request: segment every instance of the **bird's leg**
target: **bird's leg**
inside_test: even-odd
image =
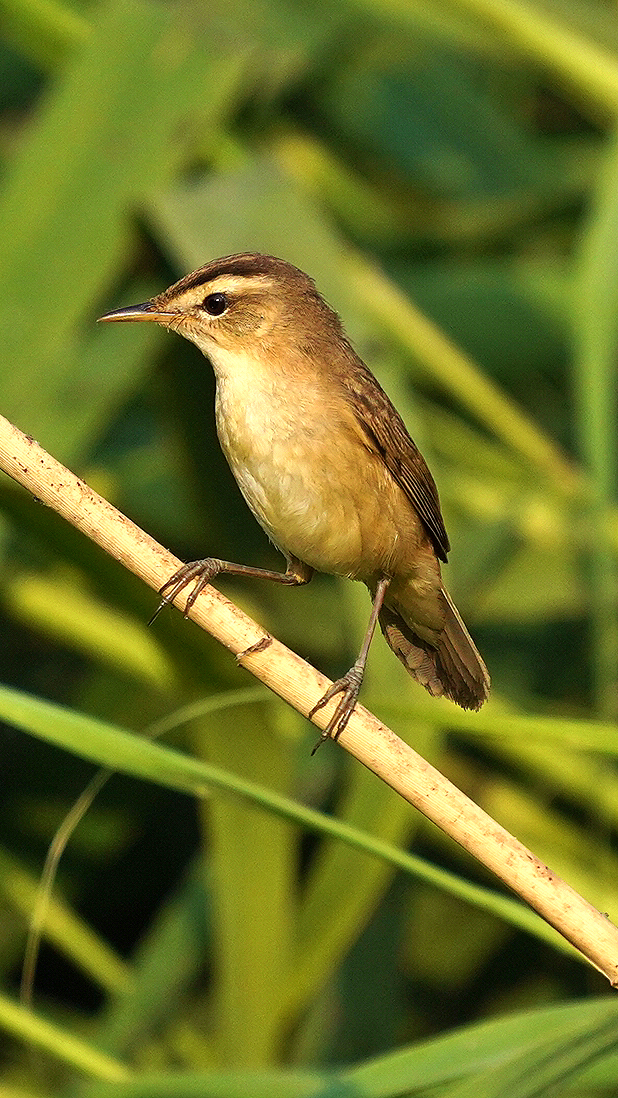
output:
[[[377,585],[368,626],[358,658],[346,674],[334,682],[312,709],[308,715],[310,719],[336,695],[340,693],[343,695],[328,724],[312,751],[312,755],[327,738],[337,739],[345,728],[354,709],[360,691],[370,647],[386,591],[390,582],[390,577],[383,577]]]
[[[160,588],[161,601],[148,624],[152,623],[164,607],[173,603],[178,594],[190,583],[194,583],[194,587],[188,596],[183,615],[187,617],[198,596],[212,581],[220,573],[266,579],[279,583],[295,586],[308,583],[313,575],[313,569],[291,555],[287,563],[287,569],[285,573],[234,563],[215,558],[207,558],[187,563],[174,573]]]

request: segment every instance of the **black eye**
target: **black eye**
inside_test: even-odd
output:
[[[223,314],[228,307],[228,301],[226,295],[222,293],[211,293],[204,298],[203,307],[211,316],[219,316]]]

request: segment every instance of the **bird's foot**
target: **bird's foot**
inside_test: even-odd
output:
[[[313,707],[308,715],[310,719],[334,697],[340,693],[342,696],[334,712],[311,753],[313,755],[325,740],[331,738],[336,741],[344,730],[351,716],[356,704],[362,682],[364,670],[364,664],[356,663],[346,674],[334,682],[319,701]]]
[[[183,613],[186,619],[190,611],[200,593],[210,584],[217,574],[223,570],[224,562],[214,558],[206,558],[185,564],[172,575],[162,586],[159,590],[161,601],[147,624],[151,625],[165,606],[172,605],[177,595],[189,584],[195,580],[195,584],[187,599]]]

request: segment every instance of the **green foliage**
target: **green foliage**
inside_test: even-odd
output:
[[[604,912],[617,915],[618,693],[616,446],[618,25],[613,8],[600,3],[409,0],[274,0],[210,2],[4,0],[0,57],[0,254],[1,412],[187,560],[209,553],[275,568],[276,557],[239,498],[214,436],[212,373],[194,349],[150,326],[95,326],[104,309],[142,300],[188,270],[226,252],[260,250],[280,255],[310,272],[401,411],[437,477],[453,550],[447,581],[491,668],[494,696],[479,715],[430,700],[411,683],[380,639],[374,645],[362,699]],[[147,630],[153,595],[4,477],[0,480],[2,799],[0,803],[0,1025],[5,1036],[0,1096],[251,1096],[592,1095],[616,1093],[616,1005],[599,980],[549,928],[494,884],[377,779],[328,745],[310,759],[314,735],[307,723],[254,684],[197,628],[169,611]],[[332,675],[350,666],[366,621],[368,597],[358,586],[318,577],[298,592],[230,584],[231,595],[283,640]],[[16,1005],[18,975],[44,851],[95,763],[119,774],[95,779],[100,792],[60,861],[58,886],[49,900],[34,1011]]]

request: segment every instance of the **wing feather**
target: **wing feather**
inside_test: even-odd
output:
[[[446,561],[450,546],[441,512],[437,487],[424,459],[409,434],[402,419],[387,395],[366,366],[350,348],[353,361],[340,376],[343,385],[358,422],[374,448],[378,450],[392,475],[416,509],[433,543],[437,555],[442,561]]]

